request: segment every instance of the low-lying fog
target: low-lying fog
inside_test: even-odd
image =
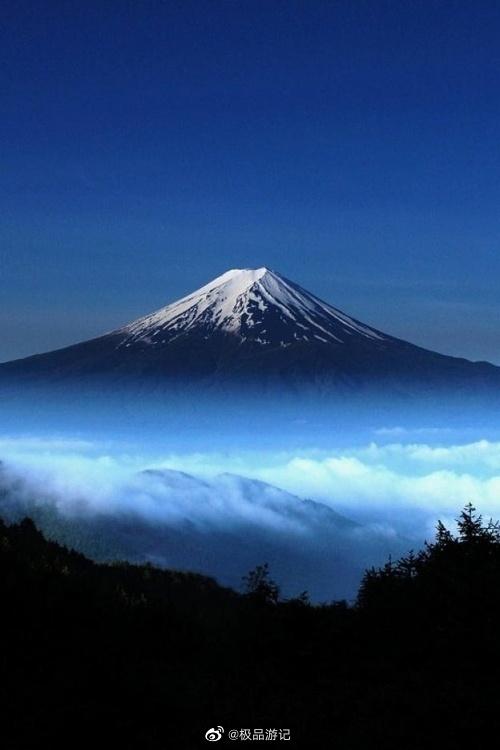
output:
[[[325,436],[317,441],[322,447],[290,447],[242,448],[237,439],[211,442],[207,435],[205,450],[193,449],[172,450],[172,440],[127,438],[93,439],[77,434],[17,434],[0,438],[0,513],[10,520],[29,513],[49,535],[79,548],[97,559],[124,558],[203,572],[237,588],[248,569],[266,560],[288,596],[307,588],[314,599],[353,598],[363,569],[421,545],[431,537],[438,518],[451,525],[463,505],[471,500],[484,516],[500,517],[500,440],[481,438],[472,430],[423,425],[413,429],[390,425],[363,431],[358,441],[336,438],[329,448]]]

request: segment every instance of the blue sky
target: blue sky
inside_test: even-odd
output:
[[[3,0],[0,36],[1,82],[0,161],[0,361],[52,348],[96,335],[174,299],[229,268],[270,266],[351,314],[390,333],[442,351],[500,363],[500,147],[500,5],[494,2],[372,1],[323,2],[211,0],[82,2]]]

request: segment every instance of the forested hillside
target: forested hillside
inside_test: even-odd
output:
[[[442,747],[478,746],[481,737],[498,728],[500,657],[500,531],[494,522],[485,523],[470,505],[461,514],[456,536],[439,524],[435,541],[422,551],[366,573],[355,606],[340,602],[311,607],[306,595],[284,602],[267,566],[259,565],[242,580],[242,594],[220,587],[215,581],[201,576],[127,564],[97,565],[79,554],[46,540],[29,519],[11,527],[0,523],[0,592],[2,600],[2,747],[71,746],[78,742],[90,747],[155,748],[206,747],[205,732],[211,727],[224,726],[223,745],[231,728],[288,728],[293,746],[348,748],[423,748],[439,740]]]

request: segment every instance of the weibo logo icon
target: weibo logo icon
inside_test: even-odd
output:
[[[222,726],[218,726],[215,728],[210,728],[205,734],[205,739],[212,742],[219,741],[222,737],[224,730]]]

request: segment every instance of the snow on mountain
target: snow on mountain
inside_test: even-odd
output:
[[[324,302],[275,272],[263,267],[258,269],[238,269],[230,270],[189,295],[133,322],[114,333],[124,335],[119,347],[140,343],[159,346],[171,343],[181,337],[200,332],[207,338],[215,332],[234,335],[242,342],[249,342],[263,346],[286,346],[299,341],[313,341],[325,343],[343,343],[354,336],[381,341],[390,339],[379,332],[357,321]]]
[[[486,363],[473,363],[427,350],[383,333],[352,318],[274,271],[264,267],[256,269],[233,269],[179,300],[105,335],[63,349],[0,365],[0,381],[15,389],[22,383],[45,384],[68,383],[89,384],[92,389],[102,390],[105,383],[114,391],[121,386],[146,392],[173,387],[179,391],[203,383],[203,393],[252,392],[324,395],[366,393],[368,388],[390,396],[440,393],[477,396],[486,390],[500,397],[500,369]]]

